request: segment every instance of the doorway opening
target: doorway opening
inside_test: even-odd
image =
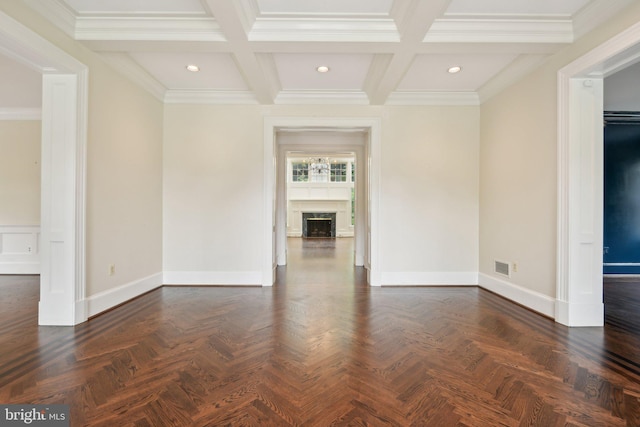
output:
[[[85,154],[87,128],[88,92],[88,68],[68,54],[0,11],[0,52],[17,62],[32,69],[42,75],[41,168],[40,267],[40,294],[38,320],[40,325],[74,325],[87,319],[85,295]]]
[[[604,326],[603,280],[603,178],[603,79],[636,62],[640,56],[640,23],[634,25],[558,71],[558,225],[556,298],[555,321],[570,326]]]
[[[265,118],[265,209],[263,286],[272,286],[276,279],[276,268],[287,264],[288,221],[293,222],[288,216],[287,177],[293,175],[292,167],[288,168],[289,159],[319,156],[354,157],[354,169],[353,230],[354,264],[365,267],[369,285],[379,286],[377,233],[379,157],[380,147],[380,120],[367,118]],[[336,209],[336,239],[345,218],[351,221],[348,215],[340,215]],[[336,174],[342,174],[342,166],[333,168]],[[302,212],[299,212],[300,228],[302,233]],[[344,203],[351,203],[351,195],[349,191],[348,198]],[[322,213],[313,208],[309,213]]]

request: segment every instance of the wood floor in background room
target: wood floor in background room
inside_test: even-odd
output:
[[[603,328],[567,328],[476,287],[371,288],[366,285],[364,269],[352,267],[352,239],[314,240],[289,239],[289,266],[278,269],[279,282],[272,288],[248,287],[163,287],[75,327],[37,327],[38,276],[0,276],[0,403],[70,404],[72,426],[212,426],[226,425],[321,426],[335,425],[406,426],[640,426],[640,283],[618,282],[607,284],[607,314],[611,321]]]

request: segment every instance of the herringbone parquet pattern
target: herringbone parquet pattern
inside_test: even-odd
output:
[[[0,403],[70,403],[72,426],[219,426],[223,425],[314,426],[346,425],[395,426],[640,426],[640,360],[637,332],[609,328],[568,329],[478,288],[368,288],[364,283],[364,271],[350,267],[349,241],[320,240],[303,249],[297,239],[289,243],[290,266],[279,271],[279,281],[273,288],[217,287],[163,287],[74,328],[36,327],[37,277],[0,278],[0,349]]]

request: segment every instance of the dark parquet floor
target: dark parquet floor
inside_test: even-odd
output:
[[[477,287],[368,288],[363,269],[352,267],[351,239],[301,241],[293,238],[289,243],[289,266],[278,270],[278,281],[273,288],[245,287],[162,287],[75,327],[37,327],[38,278],[33,276],[0,276],[0,403],[70,404],[72,426],[318,426],[343,425],[366,426],[640,426],[639,284],[632,281],[612,283],[605,327],[569,329]]]

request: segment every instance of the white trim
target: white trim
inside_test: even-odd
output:
[[[354,19],[350,18],[318,18],[314,19],[298,17],[288,18],[271,18],[257,17],[248,36],[249,40],[262,42],[275,41],[312,42],[380,42],[399,43],[401,39],[393,19],[387,18]]]
[[[548,59],[551,55],[541,54],[531,54],[527,55],[520,55],[505,68],[478,89],[479,103],[481,104],[487,101],[492,97],[498,94],[511,85],[519,81],[526,75],[536,69]]]
[[[81,17],[76,17],[75,30],[75,39],[88,41],[93,40],[160,41],[192,41],[225,42],[226,38],[214,18],[190,17]]]
[[[40,262],[23,262],[19,261],[11,262],[0,261],[0,275],[36,275],[40,274]]]
[[[126,77],[133,82],[137,84],[148,92],[160,101],[164,101],[167,89],[157,80],[153,77],[143,68],[128,55],[120,53],[104,53],[100,56],[118,72]]]
[[[618,68],[623,63],[635,60],[634,48],[640,43],[640,23],[636,23],[558,71],[558,137],[557,266],[555,320],[569,326],[602,326],[604,322],[604,306],[602,300],[602,219],[603,215],[602,130],[603,99],[601,71],[612,58]]]
[[[478,286],[478,272],[381,272],[381,286],[429,286],[433,285],[442,286]]]
[[[574,41],[572,20],[568,19],[483,19],[475,16],[473,19],[456,19],[448,18],[436,19],[425,36],[422,42],[431,43],[445,43],[449,42],[466,43],[570,43]]]
[[[227,91],[205,90],[166,90],[163,101],[167,104],[201,104],[224,105],[232,104],[251,105],[255,105],[259,103],[251,91]]]
[[[98,314],[130,300],[152,290],[162,286],[163,273],[158,273],[112,288],[89,297],[85,300],[86,308],[88,316],[94,316]]]
[[[447,106],[476,106],[480,105],[478,93],[474,92],[406,92],[398,91],[390,94],[384,105],[408,105]]]
[[[481,272],[479,275],[479,286],[484,289],[488,290],[546,316],[554,318],[556,300],[545,295],[520,286],[506,280],[490,276]]]
[[[576,40],[609,19],[626,7],[634,3],[634,0],[595,0],[588,4],[573,17],[573,25],[574,37]]]
[[[633,267],[640,266],[640,263],[635,263],[632,262],[628,263],[603,263],[603,266],[626,266]]]
[[[85,278],[85,210],[86,149],[88,110],[88,70],[86,66],[50,42],[4,13],[0,12],[0,51],[21,63],[43,74],[42,136],[41,243],[41,280],[39,310],[39,324],[56,325],[74,325],[87,319],[84,308]]]
[[[275,104],[280,104],[307,105],[311,104],[330,105],[334,104],[347,105],[369,105],[369,100],[367,94],[361,91],[325,91],[303,90],[296,91],[292,90],[288,90],[279,92],[274,101]]]
[[[265,117],[264,124],[264,135],[263,225],[262,286],[272,286],[275,279],[275,268],[277,264],[276,229],[277,225],[276,210],[276,169],[278,154],[278,145],[276,139],[276,132],[279,128],[306,129],[369,129],[369,139],[365,152],[368,157],[365,161],[369,164],[368,191],[369,207],[366,234],[369,247],[366,251],[368,255],[365,263],[367,268],[369,284],[373,286],[380,286],[380,273],[378,269],[380,265],[379,230],[379,209],[381,140],[382,136],[381,119],[368,117],[358,118],[334,117]]]
[[[76,15],[74,10],[64,1],[54,0],[45,1],[37,0],[24,0],[27,5],[46,18],[72,38],[75,32]]]
[[[186,286],[195,285],[216,285],[239,286],[258,286],[262,285],[262,271],[248,271],[244,272],[232,271],[165,271],[163,275],[164,277],[163,281],[165,285],[182,285]]]
[[[37,121],[41,120],[42,116],[42,112],[41,108],[0,108],[0,121]]]

